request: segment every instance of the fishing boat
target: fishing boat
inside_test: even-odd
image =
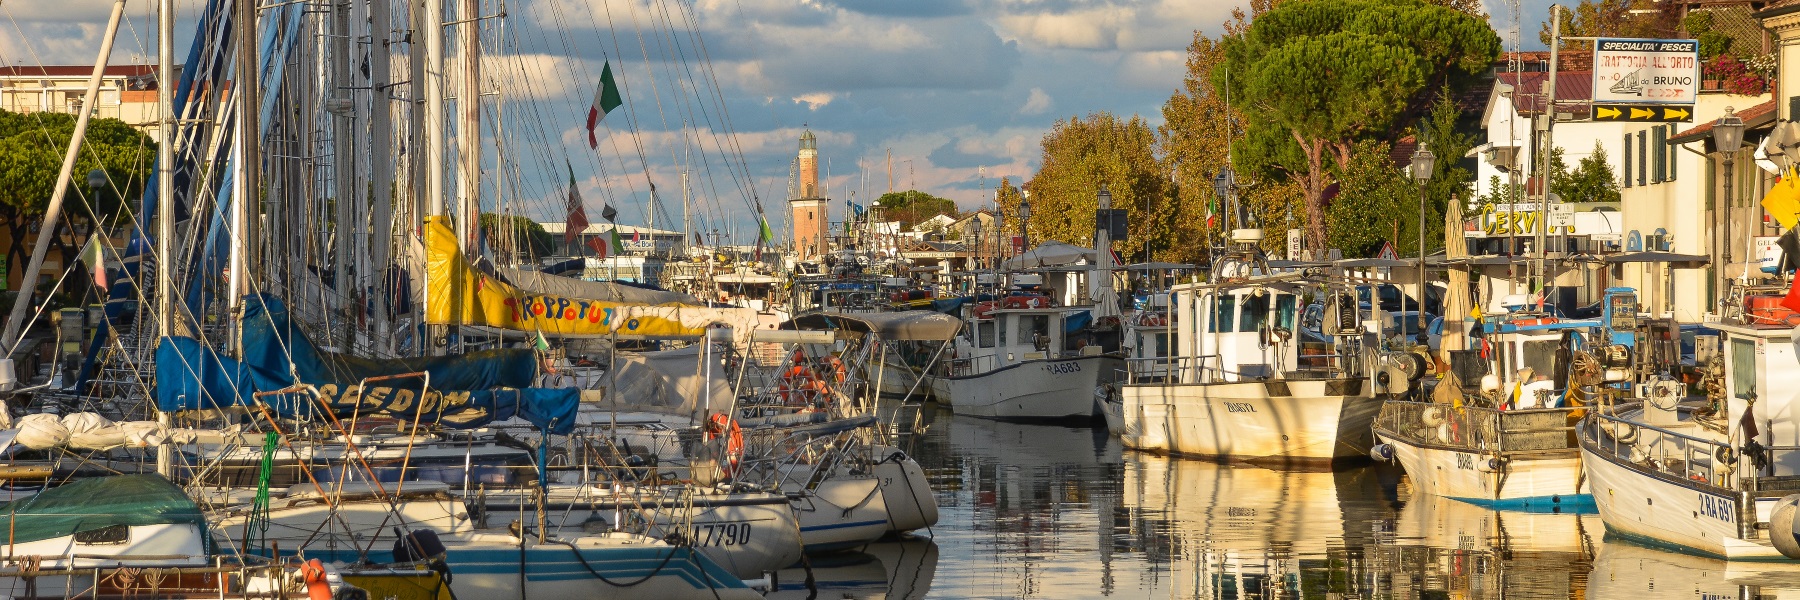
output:
[[[1261,239],[1261,230],[1236,230],[1229,256],[1217,262],[1209,282],[1174,285],[1170,311],[1178,316],[1174,347],[1168,360],[1174,374],[1160,380],[1130,381],[1121,388],[1124,444],[1134,449],[1237,461],[1301,465],[1365,459],[1371,443],[1370,426],[1385,396],[1404,393],[1424,372],[1403,356],[1377,354],[1374,339],[1365,339],[1365,325],[1353,293],[1327,290],[1327,335],[1333,335],[1342,361],[1321,368],[1299,361],[1301,295],[1317,289],[1304,273],[1270,274],[1256,246]]]

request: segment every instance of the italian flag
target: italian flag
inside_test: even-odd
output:
[[[593,103],[588,114],[586,126],[591,148],[597,148],[598,143],[595,131],[597,125],[604,117],[614,109],[622,105],[622,100],[618,87],[615,85],[609,62],[604,65],[600,80]]]

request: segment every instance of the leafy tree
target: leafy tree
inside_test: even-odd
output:
[[[478,223],[492,246],[498,254],[515,254],[530,258],[549,256],[553,253],[557,240],[538,223],[526,217],[493,213],[481,213]]]
[[[69,226],[71,220],[95,223],[108,228],[127,216],[126,206],[139,200],[154,162],[155,148],[149,137],[116,118],[91,119],[66,193],[63,218],[54,234],[53,247],[67,257],[73,257],[78,245]],[[75,115],[56,113],[14,113],[0,109],[0,219],[13,234],[5,255],[12,272],[22,272],[28,256],[23,232],[47,210],[74,129]],[[94,195],[87,186],[86,175],[97,168],[105,172],[110,186]]]
[[[899,221],[902,229],[906,229],[921,221],[940,214],[956,217],[960,215],[954,201],[916,190],[909,190],[901,192],[890,192],[882,195],[876,201],[876,206],[883,210],[887,219]]]
[[[1128,256],[1148,248],[1152,254],[1172,247],[1176,240],[1177,212],[1164,166],[1154,153],[1156,134],[1143,118],[1135,115],[1127,121],[1105,111],[1058,122],[1042,141],[1042,166],[1027,187],[1033,210],[1029,225],[1032,240],[1053,239],[1088,245],[1094,237],[1098,187],[1106,185],[1111,195],[1113,208],[1127,210],[1130,235],[1115,247]]]
[[[1674,38],[1681,24],[1682,3],[1653,0],[1582,0],[1576,5],[1561,12],[1561,35],[1566,37]],[[1591,52],[1591,42],[1580,40],[1565,40],[1561,50],[1565,52]],[[1551,43],[1550,24],[1547,20],[1540,28],[1540,41],[1547,45]]]
[[[1355,145],[1346,166],[1335,169],[1340,191],[1326,212],[1332,225],[1329,231],[1328,247],[1341,249],[1346,257],[1371,256],[1378,250],[1383,240],[1394,240],[1396,251],[1403,255],[1416,251],[1417,187],[1390,158],[1391,146],[1383,142],[1364,140]]]
[[[1444,90],[1433,104],[1430,114],[1421,124],[1424,145],[1431,150],[1436,159],[1432,175],[1426,186],[1428,221],[1425,225],[1426,250],[1442,248],[1444,237],[1442,215],[1446,214],[1450,201],[1471,197],[1473,175],[1464,163],[1464,156],[1474,145],[1474,137],[1464,130],[1462,114],[1448,90]],[[1417,244],[1416,235],[1406,244],[1408,248]]]
[[[1348,172],[1359,139],[1391,140],[1428,109],[1435,89],[1457,88],[1485,71],[1499,51],[1500,41],[1484,20],[1461,11],[1414,0],[1302,0],[1280,4],[1254,19],[1246,29],[1225,41],[1226,60],[1211,73],[1215,84],[1227,89],[1245,115],[1246,134],[1232,149],[1239,165],[1259,177],[1297,180],[1304,198],[1310,246],[1323,249],[1327,243],[1326,188],[1334,182],[1334,172]]]
[[[1569,170],[1563,160],[1562,148],[1552,149],[1551,191],[1566,202],[1619,202],[1621,198],[1618,179],[1614,175],[1602,146],[1597,141],[1593,152],[1579,161],[1575,169]]]

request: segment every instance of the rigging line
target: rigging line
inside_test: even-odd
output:
[[[677,0],[677,4],[683,8],[683,15],[695,47],[699,50],[703,73],[710,84],[713,99],[717,107],[724,130],[723,135],[732,148],[730,152],[721,151],[726,155],[736,157],[744,177],[738,184],[751,198],[755,198],[757,194],[749,167],[737,133],[730,117],[728,107],[723,95],[723,89],[718,80],[694,10],[692,4]]]
[[[609,205],[616,199],[611,187],[603,184],[612,178],[606,168],[605,159],[598,152],[590,153],[583,152],[583,158],[595,165],[597,172],[601,173],[601,197]],[[551,7],[553,17],[557,24],[557,30],[566,56],[578,56],[569,37],[570,29],[560,3],[553,3]],[[582,74],[582,80],[595,81],[595,76],[588,72],[585,61],[573,61],[573,67]],[[620,166],[624,165],[623,153],[619,150],[616,137],[608,134],[608,141],[614,154],[618,158]],[[629,190],[632,186],[627,178],[624,182]],[[607,125],[607,131],[612,131],[611,125]],[[604,49],[601,56],[606,59]],[[590,22],[593,16],[590,9]],[[523,65],[521,60],[521,71],[523,71]],[[560,141],[557,146],[562,147]],[[550,45],[546,43],[546,48]]]
[[[727,173],[738,186],[740,192],[746,199],[751,195],[730,160],[731,153],[718,140],[719,125],[714,123],[711,114],[704,103],[698,102],[692,97],[687,97],[682,105],[687,109],[690,123],[693,119],[694,106],[698,104],[700,113],[707,125],[709,131],[713,132],[713,141],[725,162]],[[679,41],[673,40],[674,24],[669,22],[671,45],[677,48],[677,54],[682,57],[681,63],[688,89],[692,90],[694,96],[699,96],[701,85],[695,78],[690,64],[681,48]],[[713,171],[704,143],[700,144],[701,160],[705,172],[710,175]],[[698,37],[686,10],[682,10],[683,22],[689,25],[689,38],[697,41]],[[716,179],[708,176],[705,184],[712,188],[714,195],[718,197]],[[686,5],[677,0],[676,5],[685,9]],[[665,13],[667,13],[666,2],[663,1]]]

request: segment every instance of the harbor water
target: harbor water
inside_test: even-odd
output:
[[[811,559],[812,589],[805,568],[783,571],[778,598],[1368,598],[1703,599],[1800,597],[1800,564],[1733,563],[1666,551],[1607,536],[1597,514],[1498,512],[1470,504],[1413,493],[1399,467],[1377,464],[1330,471],[1291,471],[1168,457],[1125,450],[1102,429],[1002,422],[963,417],[927,408],[928,428],[908,448],[928,471],[943,515],[937,526],[904,540],[880,542],[855,552]]]

